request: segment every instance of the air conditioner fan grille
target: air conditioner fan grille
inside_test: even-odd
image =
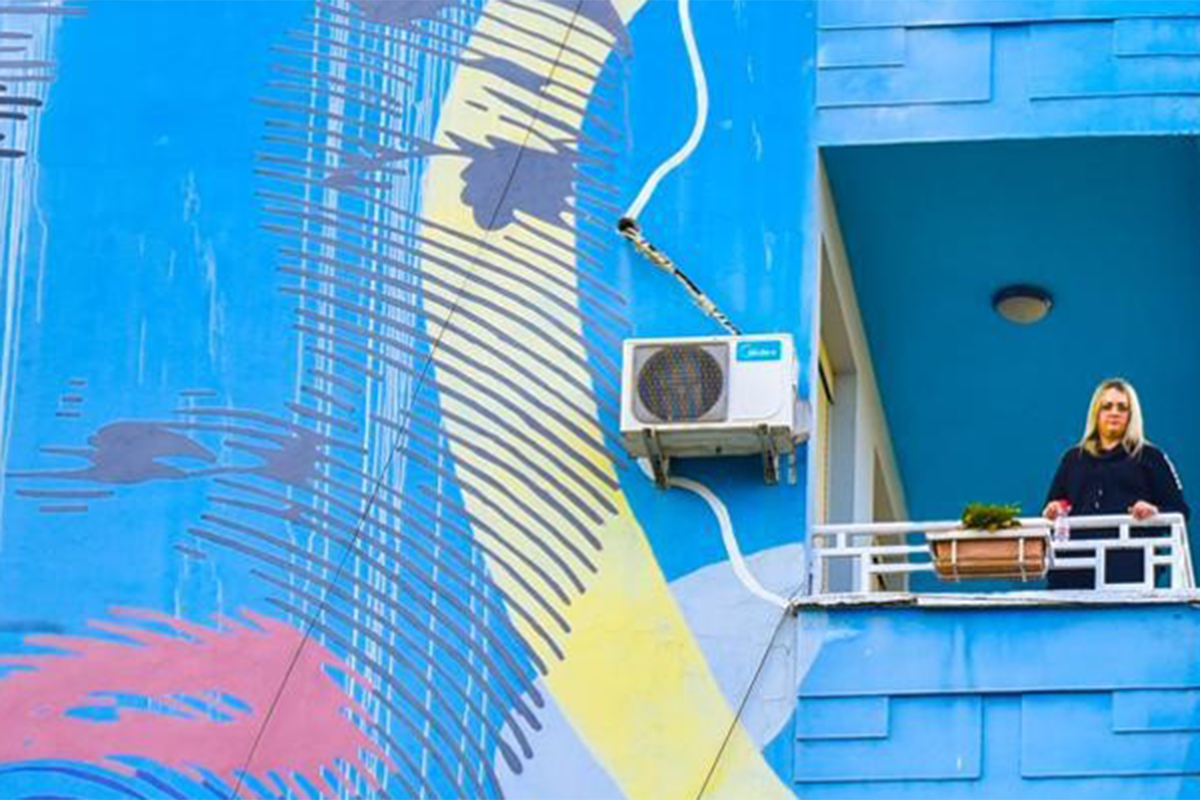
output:
[[[681,422],[697,420],[712,410],[721,399],[724,388],[724,372],[720,363],[712,354],[697,346],[666,346],[647,359],[638,374],[637,383],[638,396],[644,408],[660,420],[666,422]]]

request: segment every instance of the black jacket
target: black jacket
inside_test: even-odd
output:
[[[1045,501],[1066,500],[1071,503],[1071,515],[1125,514],[1136,501],[1143,500],[1153,504],[1162,512],[1180,512],[1187,518],[1189,511],[1177,473],[1165,453],[1150,444],[1145,444],[1137,456],[1132,456],[1121,446],[1094,456],[1077,446],[1064,454]]]

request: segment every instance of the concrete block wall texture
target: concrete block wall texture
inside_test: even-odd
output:
[[[1188,2],[923,2],[854,2],[827,0],[818,4],[817,139],[823,145],[1032,138],[1056,136],[1173,134],[1194,132],[1199,124],[1196,98],[1200,90],[1200,66],[1195,41],[1200,9]]]
[[[814,616],[799,628],[822,626],[823,648],[799,692],[796,732],[796,777],[798,794],[810,797],[1084,797],[1191,796],[1198,767],[1196,728],[1196,619],[1192,607],[1100,609],[842,610]]]

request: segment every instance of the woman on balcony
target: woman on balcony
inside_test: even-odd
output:
[[[1142,414],[1136,390],[1124,379],[1110,379],[1102,382],[1093,394],[1083,438],[1063,456],[1049,491],[1044,516],[1051,520],[1067,514],[1083,516],[1094,515],[1128,514],[1141,521],[1163,512],[1189,513],[1178,475],[1166,454],[1145,440]],[[1141,550],[1114,550],[1109,553],[1105,570],[1108,583],[1134,583],[1143,580],[1143,556]],[[1092,589],[1095,584],[1094,570],[1059,568],[1048,573],[1048,589]],[[1072,540],[1111,538],[1115,532],[1102,530],[1080,530],[1071,533]]]

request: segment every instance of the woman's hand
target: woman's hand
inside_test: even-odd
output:
[[[1139,500],[1128,509],[1129,513],[1137,520],[1141,521],[1157,515],[1160,511],[1156,506],[1148,502]]]
[[[1070,510],[1070,504],[1062,499],[1049,502],[1043,511],[1043,517],[1049,520],[1055,520],[1057,517],[1067,515]]]

